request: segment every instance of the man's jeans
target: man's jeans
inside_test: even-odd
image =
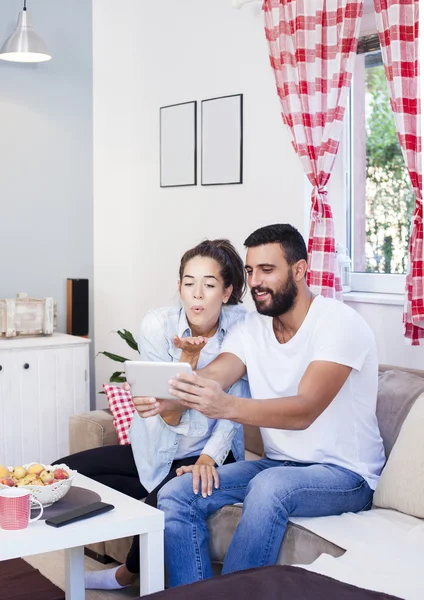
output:
[[[225,505],[243,502],[242,516],[231,542],[224,562],[223,573],[227,573],[276,563],[280,547],[290,516],[307,517],[335,515],[347,512],[357,512],[371,507],[373,492],[362,477],[344,468],[328,464],[309,464],[278,461],[265,458],[257,461],[242,461],[220,467],[218,471],[220,481],[219,489],[214,489],[211,496],[204,498],[193,493],[191,472],[174,479],[164,486],[158,494],[158,508],[165,512],[165,558],[169,587],[178,586],[213,576],[209,550],[209,537],[206,522],[207,518]]]

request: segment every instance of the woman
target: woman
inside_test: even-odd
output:
[[[211,493],[213,485],[218,485],[218,476],[215,466],[244,458],[242,428],[237,424],[224,420],[216,421],[208,419],[196,411],[183,409],[177,400],[162,401],[159,408],[153,398],[151,408],[133,416],[130,434],[131,445],[96,448],[58,460],[87,476],[138,499],[144,498],[147,504],[156,507],[158,490],[170,479],[188,472],[193,472],[193,489],[205,495]],[[230,327],[244,316],[245,310],[239,306],[245,291],[245,278],[243,262],[235,249],[228,240],[207,240],[185,253],[181,259],[178,283],[181,301],[178,305],[149,311],[143,321],[138,341],[141,360],[189,362],[193,368],[206,366],[218,355],[225,335]],[[125,564],[113,569],[86,574],[86,588],[119,589],[135,582],[139,572],[139,537],[135,536]],[[231,393],[243,396],[249,395],[247,381],[241,380],[234,385]]]

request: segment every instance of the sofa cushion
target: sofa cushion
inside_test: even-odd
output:
[[[103,384],[103,388],[105,392],[109,405],[110,410],[113,416],[113,423],[117,434],[118,440],[120,445],[126,445],[130,443],[128,434],[132,419],[135,412],[135,408],[132,399],[131,394],[118,386]]]
[[[259,427],[247,425],[243,426],[244,431],[244,435],[245,449],[250,452],[259,456],[259,458],[264,456],[264,450],[262,438],[261,433]]]
[[[396,441],[403,423],[411,408],[418,396],[424,392],[424,378],[399,370],[388,370],[379,374],[379,382],[377,406],[377,417],[386,455],[388,457]]]
[[[391,545],[395,539],[410,537],[420,537],[423,531],[424,520],[392,510],[374,507],[370,510],[357,513],[346,513],[322,517],[291,517],[290,522],[302,527],[344,549],[348,552],[360,544],[374,544],[377,539],[379,544]]]
[[[289,522],[280,551],[277,563],[281,565],[286,564],[310,564],[324,552],[334,557],[339,557],[346,551],[337,545],[299,525]],[[224,506],[208,519],[207,523],[210,535],[210,551],[212,561],[222,563],[235,530],[241,517],[242,511],[241,505]]]
[[[384,508],[390,508],[415,517],[424,518],[424,394],[422,394],[413,405],[403,424],[397,440],[394,446],[381,476],[374,495],[374,505]]]

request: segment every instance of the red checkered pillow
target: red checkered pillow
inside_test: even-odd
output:
[[[125,445],[130,443],[128,433],[135,410],[134,403],[133,405],[131,394],[120,387],[113,385],[103,384],[103,388],[105,392],[113,418],[113,422],[118,438],[120,445]]]

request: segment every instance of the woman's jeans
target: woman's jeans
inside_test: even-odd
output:
[[[223,573],[227,573],[276,563],[282,541],[290,516],[309,517],[336,515],[346,512],[358,512],[371,507],[373,492],[362,477],[344,468],[329,464],[295,463],[264,458],[256,461],[242,461],[220,467],[218,471],[220,481],[219,489],[214,489],[211,496],[204,498],[193,493],[191,473],[172,480],[161,489],[158,496],[158,508],[165,512],[165,558],[169,587],[178,586],[213,576],[209,548],[209,536],[206,522],[207,518],[225,505],[243,502],[242,516],[231,542],[224,562]]]

